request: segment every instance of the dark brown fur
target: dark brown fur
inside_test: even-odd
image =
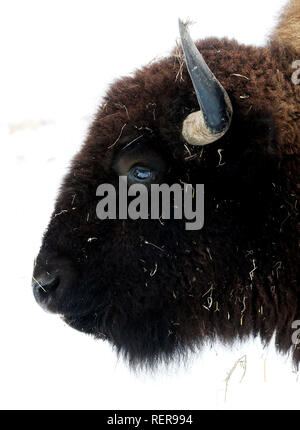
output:
[[[217,338],[229,342],[238,337],[244,339],[250,334],[259,335],[267,343],[275,331],[278,350],[288,351],[292,346],[295,362],[300,360],[300,350],[291,344],[292,322],[300,318],[299,261],[297,235],[298,160],[300,136],[300,87],[291,83],[292,62],[300,57],[298,46],[274,36],[267,46],[261,48],[241,45],[234,41],[211,38],[196,43],[207,63],[227,91],[233,104],[234,114],[231,128],[222,139],[203,148],[189,147],[189,151],[198,157],[190,158],[181,135],[182,122],[189,113],[198,109],[197,100],[179,49],[169,57],[137,71],[134,76],[120,79],[111,86],[91,126],[84,146],[74,159],[62,186],[37,262],[35,273],[46,267],[50,270],[59,258],[71,260],[78,274],[71,288],[57,295],[56,311],[63,314],[66,321],[75,328],[109,340],[134,364],[152,363],[201,346],[207,340]],[[95,194],[98,184],[106,182],[117,184],[117,177],[112,168],[112,163],[120,149],[141,135],[140,144],[154,147],[168,162],[171,170],[166,180],[171,183],[180,181],[205,184],[205,222],[202,231],[186,232],[182,221],[146,221],[118,220],[101,221],[97,219],[95,209],[98,199]],[[157,270],[154,276],[150,275],[156,265]]]

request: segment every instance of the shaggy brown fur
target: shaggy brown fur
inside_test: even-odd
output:
[[[300,86],[291,82],[293,60],[300,59],[299,46],[290,31],[292,20],[289,13],[285,11],[274,36],[266,47],[242,46],[233,40],[211,38],[196,43],[209,66],[227,91],[233,104],[234,114],[231,128],[222,139],[203,148],[187,146],[181,136],[182,122],[190,112],[198,109],[197,100],[180,51],[176,49],[170,57],[137,70],[134,76],[121,79],[112,85],[90,128],[88,137],[82,149],[76,156],[64,181],[35,266],[35,278],[45,271],[71,277],[73,282],[62,279],[47,305],[50,310],[60,313],[69,324],[78,329],[108,340],[134,364],[152,364],[162,359],[166,360],[189,349],[201,348],[204,342],[216,338],[229,342],[236,338],[246,339],[249,334],[259,335],[267,343],[276,332],[276,345],[281,352],[291,349],[296,363],[300,358],[300,351],[291,341],[293,320],[300,319],[299,257],[297,237],[299,152],[300,134]],[[201,231],[186,231],[182,220],[114,220],[100,221],[96,216],[96,187],[102,183],[117,184],[118,176],[113,168],[114,160],[137,138],[134,144],[147,160],[150,148],[165,160],[168,167],[163,181],[169,182],[205,183],[205,224]],[[300,1],[292,1],[287,11],[293,8],[299,18]]]
[[[291,0],[288,4],[284,9],[282,13],[278,24],[272,36],[273,38],[285,43],[286,45],[291,46],[297,51],[300,52],[300,36],[299,38],[300,30],[300,0]]]

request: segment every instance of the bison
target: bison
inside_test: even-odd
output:
[[[117,80],[109,89],[91,125],[84,145],[74,158],[64,179],[34,267],[32,288],[35,298],[44,309],[58,314],[72,327],[101,339],[107,339],[131,365],[154,365],[199,349],[207,342],[216,339],[229,343],[238,338],[245,339],[251,335],[258,336],[267,344],[274,333],[278,350],[286,352],[292,349],[295,364],[300,361],[300,351],[295,333],[300,315],[300,300],[297,207],[300,130],[300,90],[298,69],[300,57],[300,0],[291,0],[284,10],[275,29],[264,47],[244,46],[233,40],[210,38],[194,43],[189,36],[188,25],[180,22],[181,47],[177,46],[168,58],[155,61],[136,71],[134,75]],[[119,177],[127,178],[128,185],[141,184],[149,189],[154,185],[188,184],[193,188],[202,183],[205,191],[204,226],[200,229],[185,229],[186,220],[173,217],[100,219],[95,212],[100,199],[96,192],[100,184],[111,184],[118,194]]]

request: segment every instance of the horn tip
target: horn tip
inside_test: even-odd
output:
[[[183,34],[187,31],[187,24],[180,18],[178,18],[179,30],[182,38]]]

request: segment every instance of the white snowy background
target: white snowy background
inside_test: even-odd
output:
[[[1,213],[0,234],[1,254],[0,307],[0,409],[254,409],[299,409],[300,383],[289,358],[276,354],[273,344],[264,349],[257,339],[231,348],[215,345],[194,357],[184,366],[175,366],[152,373],[134,373],[117,357],[108,344],[77,332],[65,325],[58,317],[45,313],[34,301],[30,286],[33,260],[39,248],[42,233],[49,219],[57,189],[70,159],[84,141],[88,125],[107,87],[115,78],[127,74],[156,57],[167,54],[173,47],[178,36],[177,17],[196,21],[190,31],[195,39],[213,35],[233,37],[244,43],[263,44],[285,0],[236,0],[179,0],[151,1],[49,0],[27,1],[2,0],[0,4],[0,99]],[[229,375],[226,397],[226,379]]]

